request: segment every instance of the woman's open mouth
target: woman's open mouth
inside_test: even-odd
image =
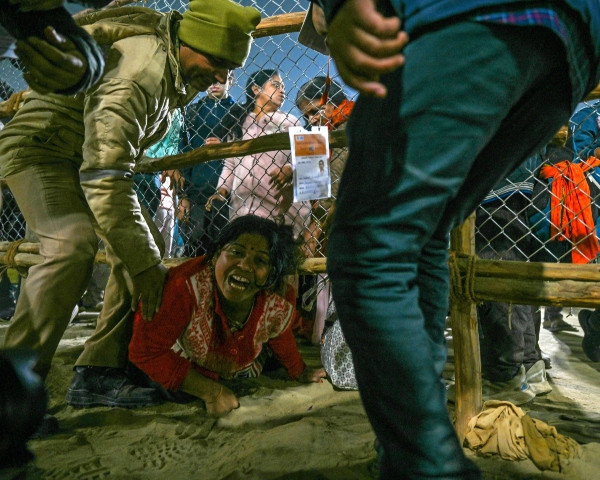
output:
[[[237,275],[231,275],[228,282],[231,288],[241,291],[243,291],[247,289],[250,284],[250,280],[249,280],[244,277]]]

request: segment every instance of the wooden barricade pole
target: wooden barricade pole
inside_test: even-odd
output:
[[[480,349],[478,333],[476,305],[465,295],[451,297],[450,312],[454,353],[455,381],[455,410],[456,418],[455,429],[462,445],[466,433],[469,420],[480,412],[482,404],[481,369]],[[469,255],[474,255],[475,251],[474,237],[475,231],[475,215],[473,214],[460,226],[455,228],[451,233],[451,252]]]

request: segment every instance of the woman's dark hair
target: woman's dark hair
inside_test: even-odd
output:
[[[269,255],[272,270],[263,289],[272,289],[277,290],[282,284],[284,276],[295,272],[300,261],[299,241],[294,238],[293,229],[290,225],[281,225],[269,219],[253,215],[246,215],[236,218],[223,228],[213,243],[207,248],[206,261],[212,260],[224,246],[234,241],[243,234],[257,234],[262,236],[267,240],[269,247]]]
[[[300,87],[296,97],[295,105],[299,108],[302,101],[318,101],[322,96],[325,89],[326,81],[326,77],[322,76],[317,76]],[[331,81],[328,97],[333,104],[337,106],[347,99],[342,88],[338,83]]]
[[[280,73],[275,69],[261,69],[251,74],[246,82],[245,93],[246,98],[244,103],[240,105],[234,105],[231,110],[231,114],[223,122],[224,129],[232,134],[235,139],[241,139],[243,135],[242,128],[243,122],[255,106],[256,97],[252,87],[256,85],[262,88],[268,80]]]

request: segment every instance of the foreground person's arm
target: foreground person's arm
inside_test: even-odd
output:
[[[325,19],[327,26],[327,45],[341,76],[347,85],[356,89],[363,94],[383,98],[387,93],[385,86],[379,82],[379,76],[392,71],[404,64],[404,56],[400,53],[408,41],[408,35],[400,30],[400,20],[396,17],[385,17],[378,11],[374,0],[321,0],[314,2],[324,9],[313,9],[313,23],[322,32]],[[318,16],[325,16],[324,20]]]

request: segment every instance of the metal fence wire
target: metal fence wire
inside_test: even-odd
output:
[[[596,163],[595,153],[600,154],[600,104],[589,101],[581,104],[571,118],[566,135],[533,156],[490,192],[476,212],[476,250],[480,257],[510,260],[587,263],[596,261],[598,250],[598,233],[600,193],[600,168]],[[309,256],[326,256],[322,227],[334,205],[336,187],[331,198],[317,202],[292,203],[288,193],[274,190],[271,183],[290,161],[290,151],[277,151],[203,163],[182,169],[135,175],[135,186],[141,203],[149,210],[166,241],[168,257],[201,256],[210,241],[231,218],[238,214],[255,213],[290,223],[311,248],[307,250]],[[298,43],[298,32],[258,38],[253,42],[250,55],[244,67],[235,71],[225,87],[210,87],[181,112],[175,112],[169,132],[161,142],[148,150],[145,155],[157,157],[191,151],[206,144],[249,138],[285,131],[292,125],[308,125],[326,111],[319,103],[324,89],[305,89],[307,82],[328,75],[328,58]],[[9,190],[3,187],[0,240],[13,241],[23,237],[25,229],[24,221]],[[10,59],[0,59],[0,100],[26,87],[18,62]],[[265,17],[307,10],[307,2],[293,0],[263,1],[245,0],[239,3],[255,6]],[[153,1],[136,4],[162,11],[185,10],[187,3],[179,0],[170,3]],[[330,94],[329,103],[355,99],[355,91],[340,87],[338,96]],[[335,151],[330,164],[333,184],[338,182],[341,169],[334,166]],[[257,107],[259,95],[263,111],[245,108],[250,99]],[[309,101],[299,106],[295,103],[300,91]],[[331,73],[335,85],[341,83],[331,63]],[[212,207],[209,212],[205,207],[210,200]]]
[[[571,263],[587,263],[596,262],[600,224],[599,214],[600,194],[600,163],[595,155],[600,155],[600,150],[596,150],[600,145],[600,104],[596,100],[580,103],[571,117],[567,128],[540,152],[529,158],[504,180],[494,187],[476,211],[476,250],[479,257],[491,259]]]

